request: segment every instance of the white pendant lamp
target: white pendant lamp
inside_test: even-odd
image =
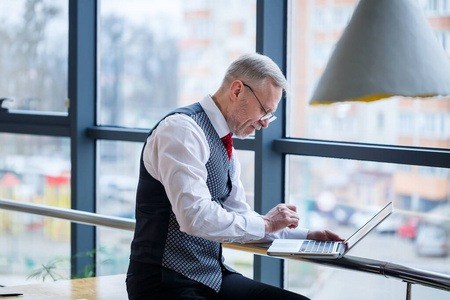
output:
[[[440,95],[450,95],[450,61],[436,37],[422,10],[418,5],[417,0],[360,0],[346,29],[338,42],[312,97],[310,104],[326,104],[344,101],[372,101],[393,96],[420,97],[428,97]]]

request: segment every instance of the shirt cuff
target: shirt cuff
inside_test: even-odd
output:
[[[309,229],[303,228],[296,228],[294,229],[286,229],[280,232],[280,238],[287,239],[306,239],[309,231]]]
[[[261,217],[257,216],[252,216],[250,217],[245,217],[249,219],[247,219],[247,231],[248,237],[250,242],[264,238],[265,234],[265,223],[263,219]]]
[[[306,239],[309,231],[309,229],[303,228],[299,228],[291,229],[287,228],[279,232],[272,234],[266,234],[264,238],[259,240],[258,242],[264,243],[265,242],[271,242],[275,239]]]

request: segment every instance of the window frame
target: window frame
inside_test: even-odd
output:
[[[69,137],[71,142],[72,185],[71,190],[72,209],[96,212],[96,140],[107,140],[144,142],[148,130],[97,125],[96,114],[98,95],[97,89],[98,57],[97,51],[98,13],[98,0],[69,0],[69,48],[68,91],[70,106],[68,115],[61,113],[40,113],[12,111],[0,113],[0,132],[10,133]],[[285,201],[286,165],[286,154],[361,160],[433,167],[450,168],[450,150],[429,148],[317,140],[286,137],[286,99],[281,100],[277,114],[278,120],[265,130],[258,131],[254,137],[243,140],[235,140],[234,145],[237,150],[255,151],[255,210],[263,214],[277,204]],[[286,74],[287,58],[287,43],[288,1],[271,1],[257,0],[257,26],[256,51],[269,56],[280,66],[282,71]],[[71,224],[71,234],[72,274],[76,274],[88,264],[95,265],[96,257],[80,258],[74,254],[85,252],[96,248],[96,231],[94,226]],[[256,280],[282,287],[284,282],[283,260],[254,255],[254,275]]]

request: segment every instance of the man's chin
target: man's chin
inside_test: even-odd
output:
[[[252,134],[235,134],[232,136],[240,139],[244,139],[250,136]]]
[[[255,135],[256,130],[258,130],[261,128],[257,129],[256,128],[256,127],[252,125],[248,127],[247,127],[245,131],[244,130],[237,132],[234,133],[234,136],[241,139],[244,139],[252,135]]]
[[[255,129],[252,130],[247,132],[241,132],[237,134],[234,134],[234,136],[240,139],[245,139],[252,135],[255,135]]]
[[[236,137],[240,139],[244,139],[252,135],[254,135],[255,131],[254,129],[253,131],[249,132],[244,132],[234,133],[234,137]]]

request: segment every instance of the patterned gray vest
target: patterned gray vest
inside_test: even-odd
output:
[[[166,267],[207,286],[218,292],[222,282],[222,268],[230,269],[223,264],[222,248],[220,243],[189,235],[181,231],[162,184],[151,176],[145,169],[141,154],[141,163],[136,204],[136,228],[131,247],[131,259]],[[231,181],[233,161],[229,162],[227,154],[220,138],[213,127],[209,119],[199,103],[176,110],[168,115],[176,113],[183,113],[189,116],[198,124],[205,134],[210,150],[210,156],[206,164],[208,174],[206,183],[210,192],[212,200],[223,206],[223,202],[227,199],[231,191]],[[149,134],[159,125],[157,124]],[[235,159],[233,154],[231,160]]]

